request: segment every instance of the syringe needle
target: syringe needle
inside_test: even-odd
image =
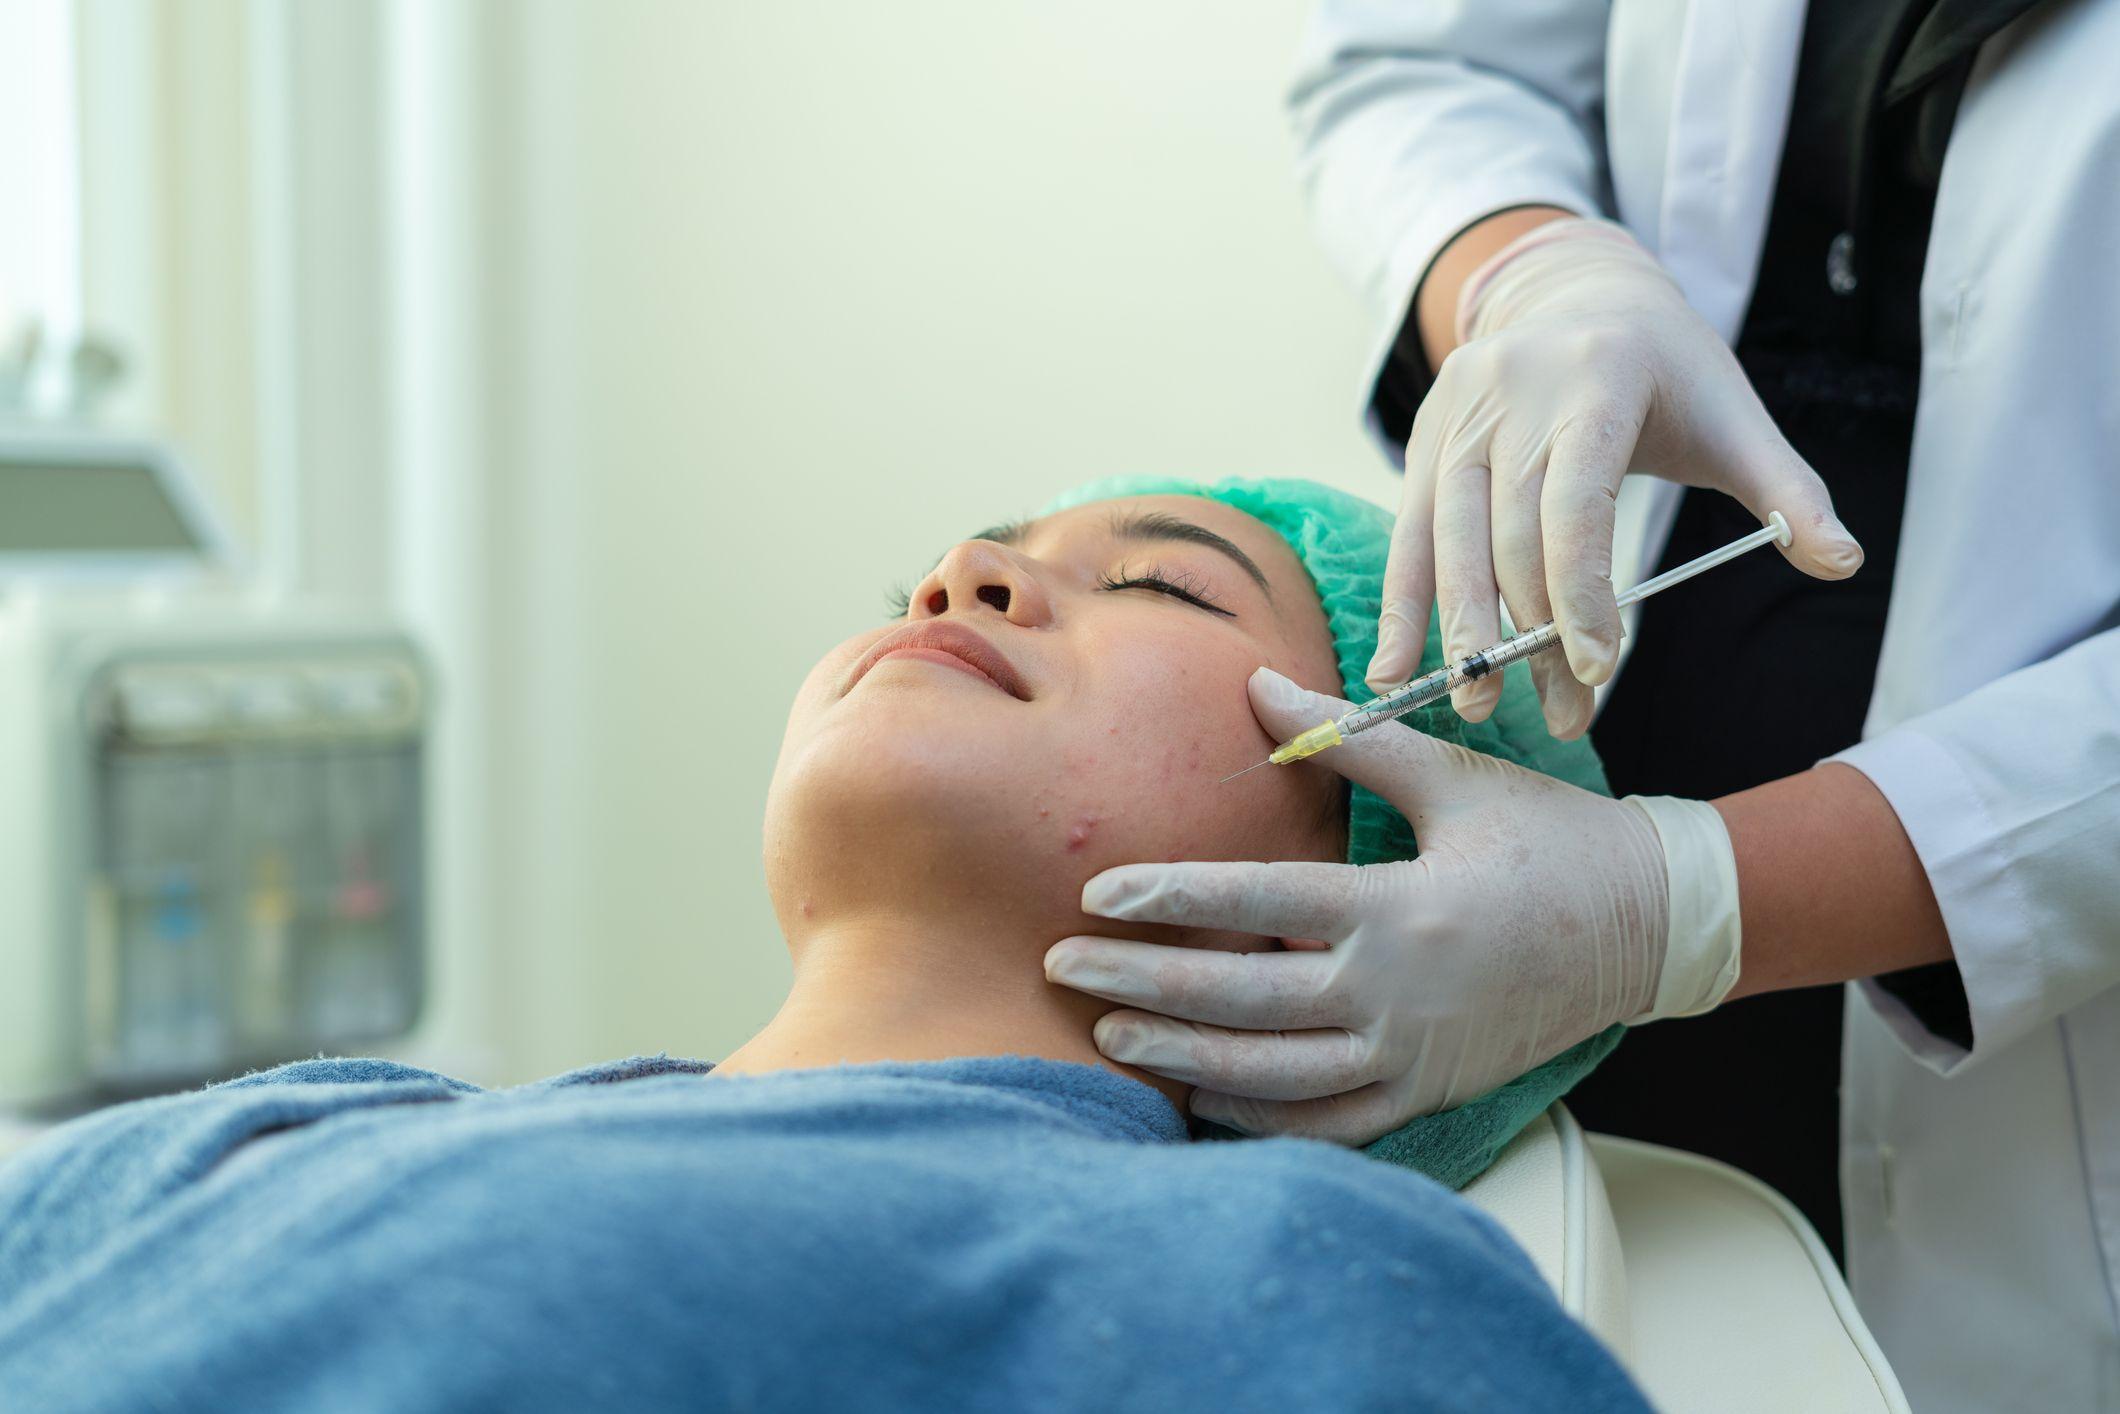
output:
[[[1226,783],[1250,772],[1272,763],[1270,757],[1221,779],[1218,783]]]

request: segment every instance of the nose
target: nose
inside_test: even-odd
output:
[[[1018,627],[1042,627],[1052,622],[1051,599],[1029,559],[994,541],[974,540],[961,543],[948,552],[909,598],[912,618],[935,618],[947,613],[971,615],[992,611]]]

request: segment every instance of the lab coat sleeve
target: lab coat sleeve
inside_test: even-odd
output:
[[[1910,1008],[1871,980],[1860,984],[1864,997],[1917,1061],[1944,1076],[1998,1051],[2120,980],[2120,630],[2112,628],[2052,658],[1992,682],[1946,707],[1915,717],[1832,758],[1863,770],[1892,804],[1927,873],[1949,933],[1971,1013],[1974,1045],[1969,1051],[1929,1031]]]
[[[1502,209],[1530,204],[1555,205],[1591,215],[1604,209],[1603,76],[1609,4],[1594,0],[1322,0],[1311,16],[1288,105],[1298,147],[1298,170],[1310,212],[1328,254],[1363,297],[1375,332],[1365,396],[1368,404],[1420,279],[1440,247],[1479,217]],[[1386,445],[1395,460],[1404,450]]]

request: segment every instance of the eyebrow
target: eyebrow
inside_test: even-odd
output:
[[[1011,547],[1019,545],[1026,535],[1031,524],[1031,520],[1023,519],[1008,522],[980,531],[970,538],[974,540],[989,541]]]
[[[1117,539],[1198,545],[1218,552],[1238,564],[1270,600],[1272,596],[1271,587],[1264,573],[1248,554],[1232,541],[1204,527],[1163,512],[1120,513],[1113,514],[1110,532]],[[1021,525],[1012,528],[1020,532]]]
[[[1225,537],[1187,520],[1163,512],[1117,513],[1112,516],[1109,529],[1114,538],[1125,540],[1193,544],[1214,550],[1235,562],[1271,601],[1273,594],[1268,579],[1253,559],[1240,547]],[[986,528],[970,538],[1015,547],[1026,538],[1034,522],[1030,519],[1021,519]]]

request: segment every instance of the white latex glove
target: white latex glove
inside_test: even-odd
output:
[[[1677,285],[1623,227],[1604,221],[1566,219],[1538,226],[1505,247],[1466,279],[1458,300],[1458,347],[1444,360],[1414,422],[1385,584],[1379,643],[1367,679],[1378,692],[1408,680],[1417,665],[1434,603],[1447,651],[1453,660],[1501,638],[1497,593],[1519,629],[1557,620],[1564,650],[1531,659],[1531,672],[1554,735],[1578,736],[1591,720],[1592,692],[1614,672],[1622,629],[1612,574],[1615,497],[1630,470],[1731,494],[1764,523],[1769,510],[1782,510],[1793,532],[1785,557],[1819,579],[1845,578],[1861,565],[1862,551],[1835,515],[1825,485],[1778,432],[1730,348],[1687,303]],[[1499,698],[1500,678],[1492,677],[1457,688],[1452,703],[1467,720],[1484,720]]]
[[[1422,849],[1418,860],[1366,866],[1306,862],[1141,864],[1108,869],[1084,885],[1083,910],[1110,919],[1234,930],[1312,943],[1301,950],[1238,953],[1090,937],[1063,938],[1045,956],[1048,979],[1132,1007],[1105,1015],[1094,1033],[1103,1055],[1196,1085],[1193,1113],[1249,1133],[1292,1133],[1356,1144],[1487,1091],[1616,1022],[1650,1020],[1712,1008],[1736,982],[1739,944],[1735,863],[1719,814],[1705,803],[1664,798],[1614,801],[1389,722],[1313,759],[1380,794],[1412,820]],[[1261,668],[1250,684],[1255,715],[1280,740],[1348,708]]]

